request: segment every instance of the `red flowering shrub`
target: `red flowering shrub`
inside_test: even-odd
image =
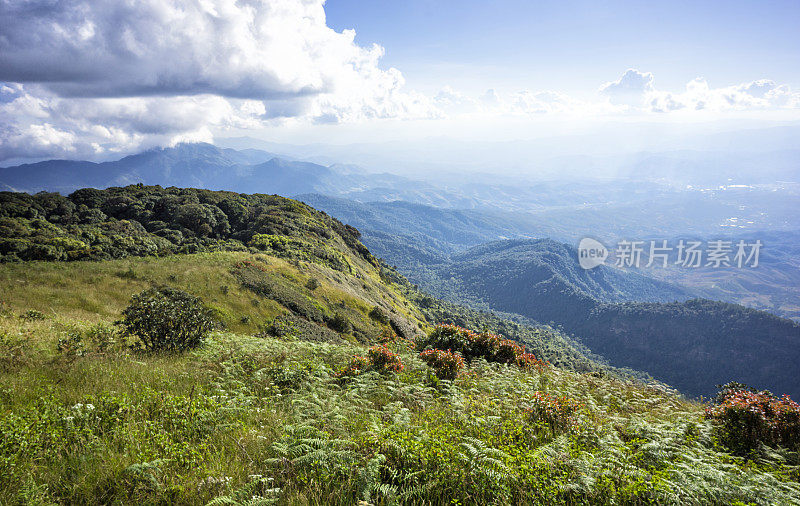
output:
[[[576,426],[578,414],[584,406],[574,399],[565,396],[559,397],[555,397],[543,392],[535,392],[530,400],[530,406],[527,410],[528,420],[534,423],[543,423],[547,425],[554,434],[560,431],[566,431]]]
[[[761,443],[771,446],[782,446],[796,451],[800,446],[800,406],[787,395],[779,398],[766,391],[752,391],[741,385],[740,388],[724,388],[717,397],[717,404],[706,408],[705,417],[716,422],[720,441],[735,453],[744,454],[757,447]]]
[[[383,374],[384,373],[392,372],[396,373],[401,371],[404,367],[398,355],[387,348],[383,346],[374,346],[368,350],[368,357],[358,356],[352,357],[348,365],[335,374],[337,378],[350,378],[368,371],[375,371]]]
[[[398,355],[384,346],[374,346],[368,350],[369,365],[370,369],[381,373],[388,372],[400,372],[404,367]]]
[[[472,357],[495,357],[500,349],[502,340],[499,336],[486,332],[480,332],[482,333],[470,335],[469,355]]]
[[[398,336],[395,332],[390,329],[384,329],[378,337],[378,342],[382,345],[389,347],[392,349],[413,350],[415,346],[413,340],[403,337]]]
[[[547,365],[545,362],[538,359],[531,353],[523,353],[516,358],[516,365],[522,369],[527,370],[531,370],[536,369],[541,372]]]
[[[449,350],[428,349],[420,353],[420,358],[430,367],[434,369],[434,372],[439,379],[454,380],[465,367],[465,362],[463,358],[459,353],[455,353]]]
[[[486,332],[476,333],[454,325],[439,325],[426,337],[418,341],[417,348],[421,350],[449,350],[459,354],[465,359],[470,361],[476,358],[483,358],[490,362],[515,364],[526,370],[535,367],[540,370],[546,365],[530,353],[526,353],[525,348],[513,340],[504,339],[497,335]]]
[[[517,358],[525,353],[524,348],[514,341],[506,339],[500,341],[497,351],[490,361],[493,361],[503,363],[516,363]]]

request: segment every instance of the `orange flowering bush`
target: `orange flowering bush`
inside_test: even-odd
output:
[[[545,362],[538,359],[531,353],[523,353],[516,358],[516,365],[522,369],[527,370],[537,369],[538,371],[542,371],[547,365]]]
[[[794,450],[800,449],[800,406],[787,395],[779,398],[767,391],[753,391],[741,385],[737,388],[724,388],[717,397],[717,403],[706,408],[705,417],[716,422],[721,442],[735,452],[744,454],[755,448],[761,443],[771,446],[781,446]]]
[[[547,425],[553,433],[569,430],[573,428],[577,425],[578,415],[583,408],[583,405],[574,399],[565,396],[559,397],[555,397],[543,392],[535,392],[530,400],[530,404],[527,410],[528,421],[535,423],[543,423]]]
[[[432,368],[439,379],[454,380],[465,367],[465,362],[463,358],[459,353],[455,353],[449,350],[428,349],[420,353],[420,357],[428,366]]]
[[[404,367],[398,355],[384,346],[374,346],[368,350],[367,357],[357,355],[352,357],[348,365],[335,374],[337,378],[350,378],[368,371],[375,371],[383,374],[384,373],[392,372],[396,373],[402,371]]]
[[[497,335],[487,332],[476,333],[454,325],[444,324],[438,326],[426,337],[417,342],[417,347],[421,350],[448,350],[461,355],[467,362],[479,357],[491,362],[514,364],[524,369],[536,368],[540,370],[547,365],[532,354],[526,352],[525,348],[515,341],[503,338]]]
[[[384,346],[374,346],[368,350],[369,368],[382,373],[387,372],[392,372],[396,373],[401,371],[404,367],[398,355]]]

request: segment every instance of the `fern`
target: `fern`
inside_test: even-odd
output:
[[[274,479],[267,477],[253,476],[249,482],[229,495],[217,497],[208,503],[207,506],[269,506],[277,503],[280,496],[280,488],[272,487]]]

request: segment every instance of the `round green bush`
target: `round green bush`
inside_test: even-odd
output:
[[[199,347],[207,335],[216,325],[212,310],[204,306],[200,299],[180,290],[167,287],[157,287],[148,289],[132,297],[130,304],[122,313],[123,318],[120,323],[126,334],[137,337],[145,351],[179,351]]]

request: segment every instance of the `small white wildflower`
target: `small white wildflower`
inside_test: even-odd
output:
[[[96,407],[92,404],[86,404],[86,410],[91,411],[93,411],[95,408]]]

